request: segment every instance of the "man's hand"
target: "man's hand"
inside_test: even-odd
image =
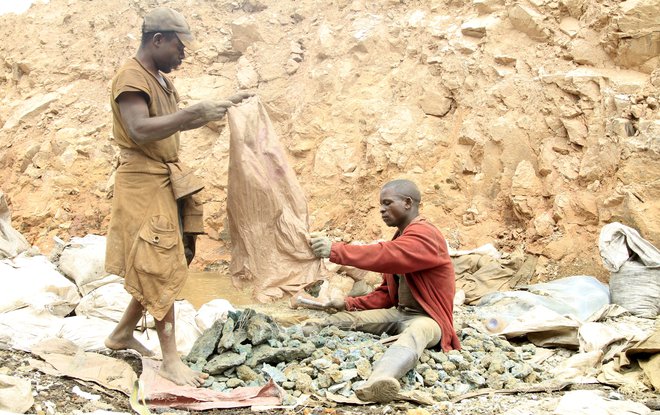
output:
[[[246,91],[241,91],[227,98],[228,101],[230,101],[235,104],[238,104],[244,100],[251,97],[255,95],[255,93],[254,92]]]
[[[295,307],[301,307],[328,312],[328,313],[344,311],[345,309],[345,302],[343,298],[336,298],[325,301],[321,301],[309,299],[305,297],[294,298]]]
[[[233,101],[226,100],[228,101],[202,101],[185,109],[194,112],[200,120],[204,123],[221,119],[225,115],[228,108],[234,105]]]
[[[331,250],[332,244],[329,238],[322,236],[318,234],[312,233],[310,240],[310,246],[315,256],[319,258],[329,258]]]

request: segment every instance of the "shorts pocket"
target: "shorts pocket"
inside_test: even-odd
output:
[[[176,265],[179,263],[177,246],[179,238],[176,227],[166,216],[153,216],[142,227],[139,231],[134,261],[134,268],[139,272],[157,276],[166,277],[176,269]]]

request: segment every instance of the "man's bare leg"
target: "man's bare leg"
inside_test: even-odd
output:
[[[156,322],[156,327],[163,357],[163,362],[160,371],[160,375],[179,385],[188,385],[196,387],[201,386],[209,374],[195,371],[183,363],[177,351],[175,333],[174,304],[170,309],[162,320]]]
[[[139,321],[143,314],[143,306],[134,298],[132,298],[121,319],[111,334],[105,339],[105,346],[113,350],[119,350],[132,349],[137,351],[144,356],[152,356],[153,352],[148,349],[134,337],[134,331]]]

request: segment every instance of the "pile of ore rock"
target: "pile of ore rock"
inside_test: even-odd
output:
[[[198,338],[186,359],[190,367],[210,374],[205,386],[221,392],[241,386],[261,386],[271,379],[286,390],[290,401],[304,393],[324,396],[329,392],[349,397],[354,394],[354,389],[367,379],[371,372],[372,364],[380,358],[387,347],[380,341],[387,338],[360,332],[344,331],[335,327],[326,327],[313,334],[305,335],[300,325],[283,328],[267,316],[248,309],[230,312],[225,322],[218,320]],[[432,350],[425,351],[415,369],[408,372],[401,381],[403,390],[418,390],[429,394],[437,401],[443,401],[480,388],[506,389],[519,387],[526,383],[538,383],[544,379],[540,368],[530,362],[536,351],[534,344],[515,348],[505,339],[485,334],[468,327],[458,331],[463,350],[445,353]]]

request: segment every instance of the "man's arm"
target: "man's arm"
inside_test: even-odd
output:
[[[394,305],[390,297],[387,278],[383,275],[383,283],[372,292],[366,295],[358,297],[346,297],[342,302],[339,308],[336,303],[332,304],[324,304],[317,308],[326,310],[331,309],[352,311],[384,308],[388,308]],[[312,232],[310,240],[310,247],[315,256],[319,258],[326,258],[330,257],[333,244],[328,238]]]
[[[225,102],[229,101],[234,104],[238,104],[245,99],[254,96],[254,93],[249,91],[241,91],[227,98]],[[180,131],[192,130],[206,125],[210,121],[204,120],[202,117],[197,119],[183,125]],[[230,106],[232,105],[228,105],[227,108]]]
[[[234,104],[230,101],[204,101],[171,114],[155,117],[150,117],[147,102],[144,96],[138,92],[125,92],[116,97],[122,119],[128,131],[129,136],[138,144],[145,144],[166,138],[177,132],[182,130],[184,126],[190,126],[200,123],[204,125],[210,121],[222,118],[225,114],[227,107]]]
[[[342,243],[332,243],[329,255],[330,262],[353,266],[370,271],[393,274],[405,274],[435,267],[451,262],[447,252],[446,243],[439,233],[434,231],[429,227],[419,224],[411,224],[402,235],[392,241],[380,242],[376,244],[362,245],[349,245]]]

